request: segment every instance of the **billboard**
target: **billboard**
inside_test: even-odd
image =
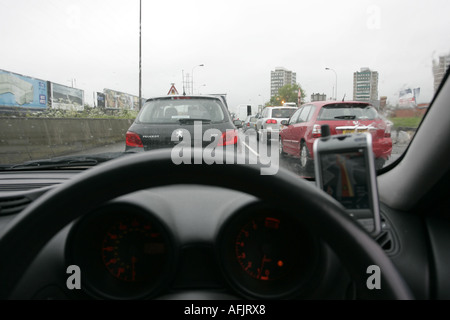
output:
[[[105,96],[105,108],[110,109],[120,109],[139,110],[139,97],[125,93],[109,89],[104,89],[103,92]]]
[[[4,70],[0,70],[0,106],[31,108],[47,108],[48,97],[47,88],[47,81],[33,78],[9,72]]]
[[[50,82],[51,100],[51,108],[56,109],[71,110],[80,111],[84,110],[84,91],[79,89],[74,88]]]
[[[104,93],[97,92],[97,104],[98,108],[104,109],[105,107],[105,99],[106,97]]]
[[[420,88],[410,89],[412,88],[406,88],[408,89],[401,90],[399,93],[399,100],[398,104],[400,109],[415,108],[417,105],[417,101],[419,97],[420,93]]]

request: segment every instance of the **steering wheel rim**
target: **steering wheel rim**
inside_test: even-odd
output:
[[[358,297],[364,299],[398,299],[403,300],[414,299],[410,289],[390,259],[375,241],[347,215],[339,203],[314,186],[281,167],[276,175],[261,175],[261,165],[238,164],[206,164],[203,158],[191,158],[191,164],[176,165],[171,161],[171,150],[156,150],[109,161],[83,172],[68,182],[48,192],[33,202],[8,224],[0,238],[0,257],[9,257],[0,261],[0,299],[8,299],[33,260],[43,247],[55,234],[72,221],[89,212],[101,204],[122,195],[143,189],[176,184],[198,184],[222,187],[241,191],[263,199],[269,194],[278,194],[281,202],[304,206],[303,218],[311,229],[333,249],[345,267],[357,287]],[[366,271],[369,265],[378,265],[381,271],[381,289],[369,290],[365,284],[369,275]],[[82,203],[72,195],[83,195]]]

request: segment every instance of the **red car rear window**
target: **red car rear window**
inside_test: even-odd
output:
[[[377,110],[373,106],[365,104],[330,104],[322,107],[320,111],[318,116],[318,120],[343,120],[347,119],[358,120],[373,120],[379,118]]]

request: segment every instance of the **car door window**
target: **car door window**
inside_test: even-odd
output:
[[[315,106],[311,106],[311,108],[306,120],[306,122],[309,122],[313,116],[316,109],[316,107]]]
[[[308,105],[308,106],[303,107],[301,112],[297,121],[298,123],[305,122],[307,121],[309,113],[310,113],[311,108],[312,107]]]
[[[289,120],[289,124],[293,124],[296,123],[300,113],[301,113],[302,109],[298,109],[292,116]]]

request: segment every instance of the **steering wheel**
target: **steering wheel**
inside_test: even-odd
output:
[[[5,229],[0,239],[0,299],[8,299],[28,267],[39,252],[52,237],[69,223],[103,203],[122,195],[143,189],[176,184],[197,184],[217,186],[241,191],[266,200],[270,195],[277,194],[281,203],[289,203],[294,208],[302,208],[303,219],[310,229],[330,246],[341,260],[355,284],[358,298],[365,299],[412,299],[413,295],[401,275],[382,249],[370,236],[345,213],[344,209],[336,200],[304,180],[281,167],[276,175],[261,175],[261,165],[239,164],[207,164],[200,159],[192,157],[190,165],[184,164],[176,165],[172,162],[170,150],[157,150],[111,160],[85,171],[69,181],[41,196],[14,218]],[[367,266],[376,265],[381,269],[381,289],[369,290],[366,284],[368,277]]]

